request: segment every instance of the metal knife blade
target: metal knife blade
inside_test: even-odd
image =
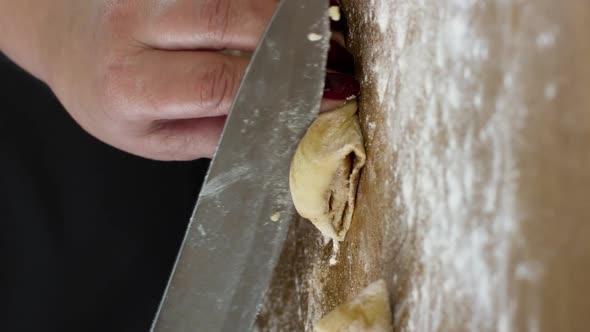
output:
[[[252,328],[284,242],[290,221],[295,214],[289,191],[288,180],[289,165],[297,144],[319,111],[323,88],[330,35],[327,0],[282,0],[253,57],[240,86],[197,203],[165,293],[151,330],[161,332],[208,331],[244,331]]]

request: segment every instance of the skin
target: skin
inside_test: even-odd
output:
[[[0,0],[0,50],[22,67],[47,84],[57,96],[71,116],[89,133],[106,143],[127,152],[150,159],[165,160],[189,160],[213,156],[227,114],[248,62],[248,57],[218,52],[227,49],[249,52],[254,50],[277,5],[279,0],[59,0],[52,1],[30,0]],[[342,101],[328,100],[323,103],[323,109],[332,108]]]

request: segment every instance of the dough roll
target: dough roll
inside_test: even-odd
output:
[[[363,141],[357,114],[358,106],[356,99],[349,101],[336,110],[321,114],[312,124],[299,144],[292,161],[290,172],[290,189],[295,206],[299,214],[303,217],[310,220],[324,235],[338,241],[343,241],[350,226],[353,214],[360,172],[365,163],[366,157]]]
[[[382,278],[366,287],[354,298],[348,302],[339,306],[329,313],[314,325],[314,332],[389,332],[393,331],[393,320],[389,300],[389,295],[385,281]]]

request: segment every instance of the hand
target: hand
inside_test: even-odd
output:
[[[0,47],[16,61],[48,84],[74,119],[86,130],[99,139],[122,150],[148,158],[162,160],[187,160],[213,156],[227,114],[249,60],[247,56],[238,56],[219,51],[228,49],[249,52],[254,50],[279,0],[149,0],[144,1],[122,0],[63,0],[49,1],[27,0],[22,1],[0,0],[0,12],[11,14],[0,18],[11,37],[5,37]],[[33,13],[44,13],[33,15],[27,30],[18,28],[21,20]],[[335,92],[341,84],[352,77],[337,78]],[[337,99],[341,96],[337,93],[329,98]]]

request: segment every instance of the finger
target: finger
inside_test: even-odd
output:
[[[174,160],[178,161],[193,160],[201,158],[211,158],[214,153],[222,132],[226,116],[154,122],[150,134],[144,137],[141,143],[144,147],[143,154],[152,159],[170,161]]]
[[[225,116],[175,120],[161,120],[152,122],[145,143],[146,148],[144,154],[151,158],[161,160],[191,160],[204,157],[212,157],[214,153],[224,126]],[[360,91],[359,83],[351,76],[338,73],[328,73],[326,77],[326,86],[320,111],[329,111],[337,108],[350,99],[358,95]]]
[[[125,120],[137,122],[213,117],[227,114],[249,61],[248,58],[210,52],[195,52],[183,51],[173,52],[158,50],[148,50],[137,56],[133,68],[123,72],[115,80],[115,85],[110,88],[116,91],[117,95],[124,96],[123,107],[116,107],[115,112],[123,113],[116,116],[123,116]]]
[[[234,49],[248,51],[253,51],[272,16],[279,0],[178,0],[170,1],[165,5],[157,4],[158,8],[149,8],[153,15],[143,28],[142,41],[153,47],[164,49]]]

